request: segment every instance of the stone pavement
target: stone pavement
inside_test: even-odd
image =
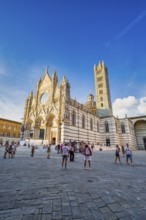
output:
[[[114,151],[100,151],[94,152],[92,159],[92,170],[83,170],[83,156],[77,152],[75,155],[75,163],[68,163],[67,170],[61,169],[61,157],[62,156],[53,151],[51,160],[46,158],[46,152],[35,152],[34,158],[30,157],[30,151],[18,152],[15,159],[3,159],[3,149],[0,149],[0,220],[73,220],[98,220],[102,219],[109,220],[114,220],[119,219],[128,220],[133,219],[142,220],[146,219],[146,151],[140,151],[134,152],[134,166],[127,166],[125,162],[125,158],[122,157],[123,165],[114,165]]]

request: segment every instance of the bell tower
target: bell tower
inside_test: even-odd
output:
[[[110,90],[109,83],[108,72],[107,68],[104,63],[103,61],[101,62],[99,62],[98,66],[94,65],[94,75],[95,85],[96,103],[96,108],[102,110],[110,110],[111,114],[112,112],[112,108],[111,101]]]

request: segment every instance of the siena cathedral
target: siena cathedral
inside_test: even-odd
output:
[[[75,141],[79,142],[83,141],[88,143],[92,143],[96,145],[113,146],[117,144],[125,146],[127,142],[134,149],[146,149],[146,116],[142,116],[130,118],[126,117],[122,119],[117,118],[113,116],[108,75],[108,71],[103,61],[94,66],[95,94],[96,96],[94,101],[94,96],[90,93],[87,100],[84,104],[79,103],[77,100],[70,97],[70,83],[64,76],[59,85],[58,80],[56,71],[50,76],[47,68],[42,79],[39,80],[36,87],[36,93],[31,92],[26,101],[24,115],[24,122],[25,129],[24,133],[25,139],[31,140],[43,140],[55,144],[63,142]]]

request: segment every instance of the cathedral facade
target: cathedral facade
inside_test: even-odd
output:
[[[77,100],[70,98],[70,85],[66,77],[63,77],[62,81],[58,84],[58,79],[56,71],[50,76],[47,68],[42,79],[39,80],[36,87],[36,93],[31,92],[26,101],[24,115],[25,139],[44,140],[50,143],[60,143],[64,141],[68,142],[71,141],[83,141],[85,142],[108,146],[115,146],[116,144],[123,145],[127,143],[135,150],[137,147],[137,137],[136,137],[134,124],[139,120],[135,118],[130,119],[126,117],[123,119],[119,119],[113,116],[108,75],[108,71],[103,61],[96,65],[94,65],[94,73],[96,101],[94,101],[94,95],[89,94],[87,102],[83,104],[79,103]],[[146,122],[146,116],[141,120]],[[145,130],[145,123],[144,128]]]

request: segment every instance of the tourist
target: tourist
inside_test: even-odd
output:
[[[116,146],[116,149],[115,154],[116,158],[115,159],[115,164],[117,163],[117,159],[121,165],[120,154],[120,148],[117,144]]]
[[[9,145],[8,142],[5,146],[5,149],[3,158],[6,159],[7,158],[7,154],[9,154]]]
[[[74,162],[74,149],[71,145],[70,152],[70,162]]]
[[[59,155],[60,151],[60,144],[58,142],[57,148],[57,152]]]
[[[88,168],[86,168],[86,166],[87,162],[88,162],[89,169],[92,169],[91,168],[91,160],[92,152],[90,148],[86,143],[85,146],[82,152],[84,156],[84,169],[87,169],[88,169]]]
[[[50,159],[51,153],[51,145],[50,143],[47,147],[47,158]]]
[[[12,158],[13,149],[13,145],[11,144],[10,143],[9,149],[8,153],[9,151],[9,159]]]
[[[122,144],[121,148],[123,156],[124,158],[125,154],[125,150],[123,145]]]
[[[69,153],[69,149],[67,145],[67,143],[65,143],[62,148],[62,169],[64,165],[65,167],[66,170],[67,168],[67,162]]]
[[[33,158],[34,154],[35,148],[34,144],[32,144],[31,149],[31,155]]]
[[[126,145],[126,162],[128,166],[129,164],[129,158],[131,162],[131,165],[133,163],[132,156],[132,152],[130,148],[129,147],[128,142]]]

